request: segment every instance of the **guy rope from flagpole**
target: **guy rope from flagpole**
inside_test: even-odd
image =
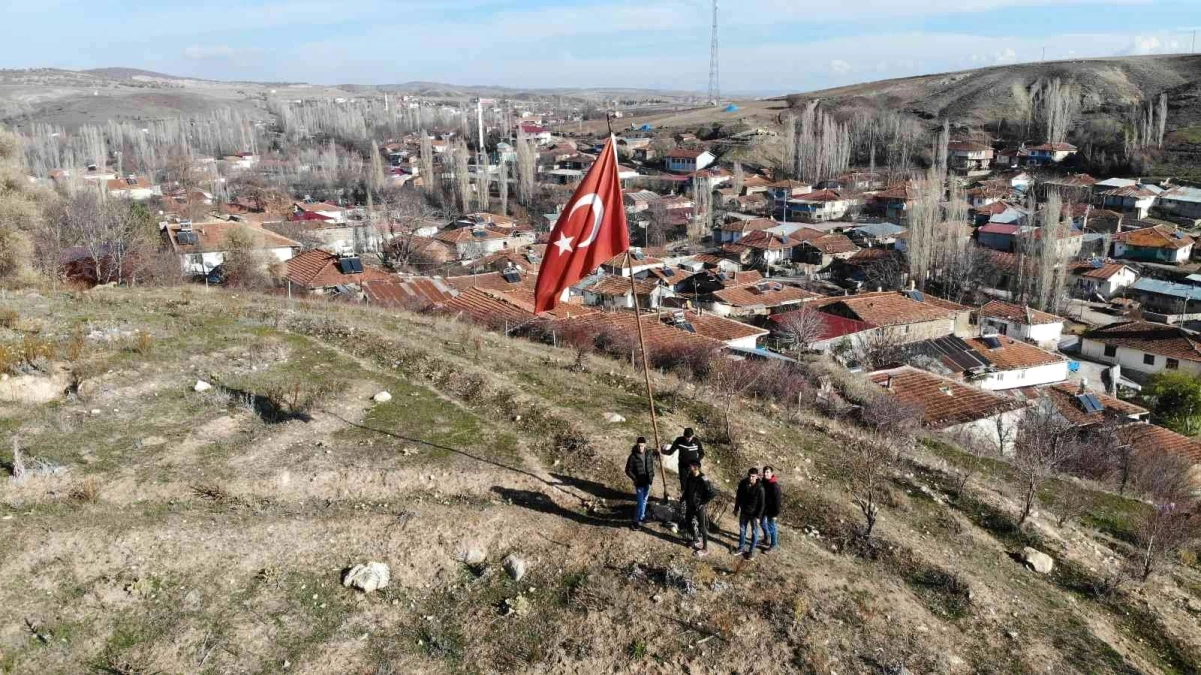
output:
[[[663,500],[666,505],[669,501],[665,471],[660,452],[661,444],[657,421],[653,390],[649,373],[649,365],[646,347],[644,339],[633,266],[633,256],[628,249],[626,255],[630,277],[635,319],[640,350],[642,355],[642,362],[655,446],[655,454],[660,457],[659,468],[663,489]]]

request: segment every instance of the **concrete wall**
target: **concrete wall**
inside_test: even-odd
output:
[[[1115,356],[1105,356],[1105,343],[1085,338],[1081,338],[1081,355],[1086,358],[1104,363],[1121,365],[1123,370],[1127,370],[1147,375],[1158,373],[1166,369],[1167,364],[1166,357],[1159,355],[1154,355],[1154,364],[1148,364],[1144,362],[1146,352],[1126,347],[1118,347]],[[1180,359],[1178,370],[1197,375],[1201,375],[1201,362]]]
[[[1011,370],[989,373],[972,383],[982,389],[993,391],[1010,389],[1019,387],[1034,386],[1061,382],[1068,379],[1068,361],[1019,370]]]
[[[1013,446],[1016,435],[1018,423],[1023,413],[1022,408],[978,420],[945,428],[943,431],[953,436],[966,437],[980,441],[999,449],[1002,454],[1008,456],[1013,455]]]

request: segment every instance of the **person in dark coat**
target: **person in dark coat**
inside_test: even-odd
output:
[[[688,477],[688,468],[693,462],[700,466],[705,455],[702,442],[696,437],[693,428],[685,428],[682,436],[676,438],[669,448],[664,450],[663,454],[672,455],[678,452],[677,465],[679,469],[680,483],[682,492]]]
[[[706,507],[716,494],[707,477],[702,473],[700,464],[694,462],[688,466],[685,473],[686,479],[681,498],[685,506],[685,522],[691,524],[694,542],[695,554],[702,557],[708,554],[708,523]]]
[[[777,520],[782,504],[782,491],[772,466],[764,466],[762,474],[762,482],[765,498],[763,515],[761,521],[761,528],[764,534],[764,543],[766,547],[766,552],[775,552],[778,548],[778,525]]]
[[[759,540],[759,526],[764,513],[765,501],[764,489],[759,479],[759,469],[752,467],[745,478],[739,483],[736,494],[733,513],[739,517],[739,543],[736,553],[743,554],[749,559],[753,559]],[[746,538],[748,527],[751,533],[751,540],[750,548],[746,548]]]
[[[636,500],[636,506],[633,522],[634,527],[641,526],[645,520],[647,503],[655,475],[655,461],[653,452],[647,449],[647,442],[645,437],[638,437],[628,457],[624,473],[633,481]]]

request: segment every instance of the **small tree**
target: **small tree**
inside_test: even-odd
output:
[[[897,458],[901,458],[912,446],[920,425],[923,412],[920,407],[908,404],[889,393],[881,392],[863,405],[860,414],[860,421],[879,438],[888,438],[896,444]]]
[[[879,504],[884,494],[887,479],[892,470],[895,454],[882,437],[874,436],[856,440],[848,446],[847,459],[848,487],[851,493],[853,503],[861,512],[865,519],[865,524],[862,534],[865,539],[870,539],[879,515]]]
[[[1077,430],[1073,424],[1061,416],[1050,401],[1044,398],[1026,411],[1019,423],[1014,463],[1022,490],[1021,497],[1022,509],[1018,521],[1018,527],[1024,525],[1035,505],[1038,492],[1044,482],[1077,452],[1078,444]]]
[[[1198,505],[1195,501],[1179,503],[1174,502],[1158,503],[1141,521],[1135,534],[1138,547],[1139,579],[1144,582],[1167,560],[1201,535],[1201,515],[1197,513]]]
[[[1201,428],[1201,378],[1179,371],[1164,371],[1151,377],[1147,387],[1143,392],[1144,396],[1151,404],[1153,414],[1156,422],[1182,434],[1190,436],[1195,435]]]
[[[903,351],[903,344],[897,335],[885,327],[876,329],[867,333],[861,338],[855,341],[853,351],[854,358],[866,370],[870,371],[877,370],[897,365],[902,361]]]
[[[960,461],[952,465],[955,491],[957,495],[965,495],[971,479],[980,469],[985,458],[994,454],[993,449],[988,442],[967,431],[960,431],[950,436],[951,440],[964,451]]]
[[[732,423],[734,406],[738,399],[755,384],[760,374],[758,368],[752,366],[748,363],[726,359],[721,359],[710,365],[708,381],[723,397],[723,415],[726,440],[733,445],[736,444]]]
[[[807,308],[788,312],[779,316],[778,324],[782,332],[793,340],[797,352],[806,352],[811,350],[813,345],[825,335],[825,324],[823,315],[818,311]]]

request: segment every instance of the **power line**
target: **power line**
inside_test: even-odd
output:
[[[712,9],[711,47],[710,60],[708,94],[709,102],[715,105],[719,102],[720,97],[719,80],[719,51],[718,28],[718,0],[713,0]]]

